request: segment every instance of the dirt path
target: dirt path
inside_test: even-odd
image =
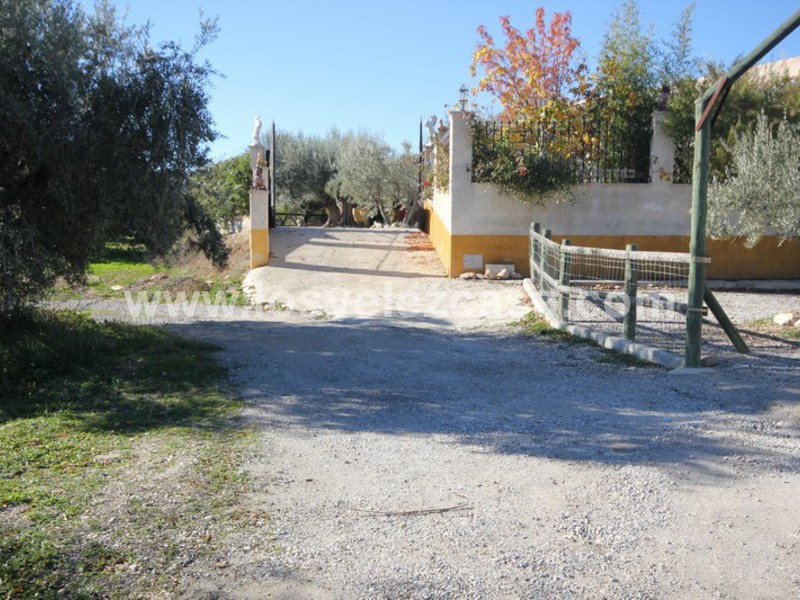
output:
[[[732,357],[703,377],[674,375],[660,369],[627,368],[598,362],[598,350],[580,345],[559,345],[513,334],[493,312],[521,310],[514,287],[486,286],[473,314],[417,312],[408,320],[359,308],[335,318],[281,310],[241,319],[176,323],[173,330],[217,343],[249,403],[248,418],[261,430],[261,440],[247,467],[254,483],[248,510],[270,518],[232,538],[221,568],[200,564],[186,577],[186,597],[275,598],[370,598],[669,597],[800,598],[800,369],[796,350],[778,357]],[[261,277],[284,290],[342,285],[343,275],[314,268],[314,275],[279,263]],[[442,281],[443,288],[472,283],[399,276],[398,266],[393,276],[421,293]],[[359,271],[339,293],[382,285],[384,276]]]

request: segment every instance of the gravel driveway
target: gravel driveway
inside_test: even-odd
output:
[[[372,312],[332,316],[328,306],[321,311],[238,311],[223,319],[187,319],[170,325],[176,332],[216,342],[249,404],[247,418],[260,429],[260,443],[246,467],[254,482],[248,510],[270,516],[255,534],[252,529],[231,539],[223,570],[197,565],[186,580],[186,597],[265,598],[628,598],[800,598],[800,349],[783,343],[749,357],[726,355],[721,366],[702,375],[676,375],[659,368],[634,368],[598,362],[598,349],[523,337],[504,324],[530,309],[522,303],[520,286],[448,281],[425,274],[415,277],[395,275],[391,281],[404,281],[420,294],[426,289],[481,290],[470,315],[417,312],[410,318]],[[281,272],[271,280],[298,287],[335,284],[318,276],[335,270],[295,270],[296,280]],[[359,271],[359,286],[383,277]]]
[[[252,504],[271,514],[266,548],[250,535],[231,541],[229,573],[198,584],[236,598],[359,598],[676,597],[790,598],[800,596],[800,415],[796,365],[733,363],[705,377],[676,376],[659,369],[628,369],[596,363],[597,350],[581,346],[560,346],[501,333],[462,333],[369,325],[278,321],[261,323],[185,325],[176,329],[221,343],[251,408],[248,415],[263,430],[263,443],[248,466],[254,481]]]

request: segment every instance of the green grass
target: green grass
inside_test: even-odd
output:
[[[227,303],[233,302],[237,306],[249,306],[250,302],[247,296],[242,291],[242,286],[244,278],[244,274],[230,276],[227,280],[222,280],[217,277],[211,279],[213,283],[209,292],[212,299],[214,299],[218,293],[223,293]]]
[[[96,291],[103,292],[112,291],[108,289],[111,285],[129,286],[146,278],[163,271],[165,268],[148,263],[130,263],[118,261],[92,263],[89,268],[88,275],[98,277],[100,281],[93,281],[90,285],[96,288]]]
[[[137,297],[140,292],[146,292],[151,298],[156,290],[163,293],[157,297],[162,302],[167,301],[167,291],[170,299],[175,300],[178,292],[185,292],[191,301],[193,292],[208,293],[213,302],[218,294],[222,294],[227,304],[233,303],[238,306],[245,306],[249,304],[247,296],[240,292],[244,274],[233,275],[226,279],[218,272],[211,269],[199,276],[183,267],[149,259],[145,246],[125,243],[109,243],[100,257],[90,263],[87,273],[87,285],[83,287],[62,286],[52,291],[51,298],[55,300],[63,300],[83,298],[124,298],[126,290]]]
[[[745,327],[757,332],[791,340],[800,340],[800,328],[781,326],[774,323],[772,317],[764,317],[751,321]]]
[[[772,317],[761,317],[763,318],[755,319],[748,324],[753,327],[757,327],[772,326],[773,322]]]
[[[58,300],[86,297],[97,297],[102,298],[123,297],[123,291],[114,287],[125,288],[158,274],[168,271],[167,267],[148,260],[146,249],[141,245],[122,243],[108,243],[102,255],[91,262],[87,271],[87,285],[83,287],[77,287],[63,286],[53,290],[52,298]]]
[[[525,335],[536,336],[541,336],[551,340],[575,344],[592,344],[592,342],[583,338],[574,336],[563,330],[551,326],[548,321],[534,312],[532,310],[518,321],[511,324],[520,328]]]
[[[178,338],[158,328],[95,322],[77,313],[33,313],[0,324],[0,598],[55,597],[59,590],[67,597],[95,596],[98,590],[114,589],[114,566],[130,561],[150,561],[157,570],[170,560],[159,547],[199,514],[213,513],[233,505],[244,484],[237,467],[248,434],[235,420],[241,403],[224,387],[225,370],[212,359],[214,347]],[[192,487],[182,486],[184,513],[157,526],[162,508],[153,505],[136,519],[125,521],[132,530],[108,535],[109,523],[97,521],[95,501],[107,485],[137,467],[137,453],[145,442],[153,455],[175,456],[177,452],[193,452]],[[121,597],[133,586],[148,586],[152,582],[122,582]],[[137,489],[130,489],[131,498],[136,498]]]

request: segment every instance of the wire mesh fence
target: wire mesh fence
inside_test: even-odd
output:
[[[537,223],[531,226],[530,241],[531,278],[554,319],[566,323],[583,325],[593,330],[621,337],[646,345],[678,353],[683,353],[686,331],[686,315],[688,311],[688,280],[691,258],[688,253],[647,252],[637,250],[632,244],[625,250],[617,250],[572,246],[567,239],[560,244],[550,239],[549,231],[541,231]]]

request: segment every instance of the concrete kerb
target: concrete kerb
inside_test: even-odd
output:
[[[595,331],[587,327],[563,322],[558,320],[547,305],[530,279],[524,279],[523,287],[530,298],[536,310],[549,322],[550,326],[567,332],[571,335],[584,338],[592,341],[602,348],[633,356],[638,359],[663,366],[669,369],[678,369],[683,367],[684,363],[683,358],[670,352],[631,341],[626,339]]]

